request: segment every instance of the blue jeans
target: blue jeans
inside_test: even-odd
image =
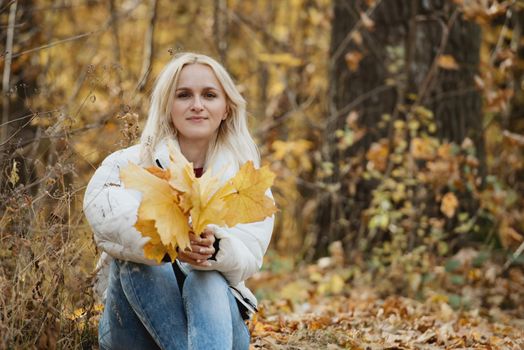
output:
[[[186,277],[181,295],[171,264],[167,263],[159,266],[149,266],[115,259],[111,264],[108,290],[106,296],[105,308],[99,324],[99,344],[101,350],[134,349],[249,349],[250,336],[247,327],[242,319],[235,299],[229,290],[228,284],[218,271],[193,271]]]

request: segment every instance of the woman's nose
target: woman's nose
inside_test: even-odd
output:
[[[191,108],[191,109],[195,111],[202,111],[203,109],[203,105],[201,100],[198,96],[193,100],[193,104]]]

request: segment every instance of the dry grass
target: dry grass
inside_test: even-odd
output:
[[[44,174],[38,174],[39,170],[34,168],[26,172],[20,171],[20,161],[17,162],[17,171],[13,172],[14,157],[4,160],[4,168],[11,171],[2,175],[1,201],[4,205],[0,212],[0,349],[91,349],[96,342],[96,316],[95,303],[91,288],[93,276],[92,272],[96,254],[91,235],[80,208],[82,187],[74,187],[74,169],[71,165],[58,162],[46,168]],[[16,180],[16,175],[24,177],[28,173],[33,179],[24,183]]]

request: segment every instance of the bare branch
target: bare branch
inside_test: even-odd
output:
[[[424,99],[426,95],[431,89],[435,76],[438,71],[438,62],[439,56],[443,53],[448,42],[450,30],[454,24],[459,14],[458,8],[456,9],[451,16],[447,24],[441,22],[443,30],[443,35],[441,41],[440,46],[436,55],[428,72],[420,86],[420,91],[417,98],[416,102],[413,104],[414,106],[423,103]]]
[[[71,90],[74,91],[70,94],[67,105],[69,105],[76,99],[85,80],[88,74],[89,69],[90,65],[85,65],[81,72],[78,75],[78,79],[76,79],[75,87]],[[85,60],[90,63],[92,59],[96,54],[98,50],[102,40],[97,40],[91,47],[90,53],[86,52],[85,56],[90,58]],[[114,18],[109,18],[102,27],[100,31],[96,32],[96,34],[103,34],[111,25]],[[138,5],[138,2],[135,6],[120,14],[116,17],[125,19],[131,12],[135,10]]]
[[[276,120],[272,120],[259,128],[256,133],[257,137],[261,137],[271,130],[276,128],[283,124],[287,120],[294,114],[297,112],[301,112],[308,108],[312,104],[318,95],[314,93],[310,95],[308,99],[299,105],[296,103],[296,99],[294,97],[296,93],[288,92],[288,97],[292,104],[292,108],[283,115]]]
[[[94,32],[89,32],[77,35],[67,38],[60,40],[44,45],[24,51],[17,53],[12,55],[12,58],[14,58],[30,53],[38,51],[45,49],[64,43],[80,39],[91,35],[99,32],[100,31],[96,31]]]
[[[9,8],[12,4],[16,2],[16,0],[11,0],[11,1],[7,3],[1,8],[0,9],[0,13],[4,12],[7,8]]]
[[[345,38],[342,41],[332,56],[330,60],[330,65],[334,65],[335,63],[343,53],[353,36],[356,31],[360,30],[363,24],[362,16],[356,23],[351,31],[349,31]],[[370,18],[372,14],[382,2],[382,1],[378,1],[366,11],[366,15]]]
[[[493,65],[495,61],[506,36],[510,20],[512,16],[513,11],[512,10],[512,6],[515,5],[516,1],[517,0],[513,0],[509,6],[507,12],[506,10],[506,15],[504,23],[502,27],[498,38],[497,43],[490,56],[490,64]]]
[[[511,263],[515,261],[524,251],[524,242],[522,242],[518,248],[506,262],[503,267],[503,271],[507,270],[511,265]]]
[[[138,91],[142,91],[144,88],[147,81],[147,78],[151,70],[151,64],[152,58],[154,51],[154,35],[156,19],[157,8],[158,0],[150,0],[149,17],[149,24],[148,29],[145,36],[144,43],[144,52],[143,63],[140,76],[139,82],[137,88]]]
[[[268,42],[269,42],[280,50],[288,52],[293,48],[288,43],[281,41],[275,37],[270,33],[261,25],[254,22],[250,19],[246,17],[235,11],[227,10],[233,20],[243,24],[250,30],[255,33],[261,33]],[[266,43],[260,43],[264,46],[266,46]]]

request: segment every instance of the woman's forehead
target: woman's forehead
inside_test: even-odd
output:
[[[177,83],[177,89],[192,88],[200,88],[209,87],[221,90],[222,86],[218,78],[213,70],[210,66],[204,64],[196,63],[194,64],[188,64],[183,67],[180,72]]]

